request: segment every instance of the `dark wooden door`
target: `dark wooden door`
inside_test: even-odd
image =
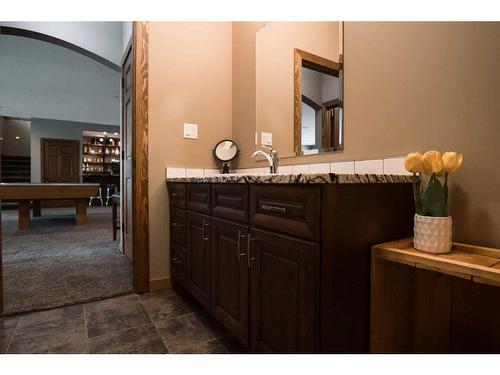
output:
[[[122,194],[121,199],[122,203],[123,233],[123,251],[131,262],[133,262],[133,177],[134,160],[133,151],[133,94],[134,90],[133,57],[131,46],[128,51],[122,67],[122,148],[123,177],[122,184]]]
[[[55,139],[41,138],[41,179],[43,183],[75,183],[80,182],[80,174],[79,170],[80,158],[80,142],[76,140]]]
[[[204,307],[210,311],[210,218],[211,217],[190,211],[188,211],[187,220],[187,288],[191,293],[200,303]]]
[[[294,353],[301,353],[314,352],[316,348],[317,297],[319,244],[308,242],[259,230],[251,229],[249,244],[251,292],[251,345],[254,350],[261,352]]]
[[[241,225],[217,219],[212,219],[211,246],[212,267],[211,272],[211,291],[212,313],[216,319],[220,322],[244,344],[248,346],[249,332],[248,312],[249,292],[249,271],[246,252],[247,244],[248,227]]]

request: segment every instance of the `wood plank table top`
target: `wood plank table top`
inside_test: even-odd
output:
[[[453,243],[451,252],[437,255],[423,252],[415,249],[413,246],[413,237],[373,246],[372,251],[372,256],[381,259],[441,273],[466,279],[475,282],[497,286],[500,286],[500,249],[497,249],[458,243]]]
[[[97,183],[0,183],[0,199],[6,199],[18,201],[18,225],[19,229],[28,229],[30,225],[30,221],[31,201],[46,200],[70,200],[74,199],[76,202],[76,223],[80,225],[87,223],[86,209],[86,205],[88,197],[96,196],[99,186]],[[39,216],[39,207],[38,212],[34,212],[35,216]]]
[[[54,199],[76,199],[87,198],[92,196],[96,196],[99,184],[95,183],[0,183],[0,199],[25,200],[41,199],[45,200]]]

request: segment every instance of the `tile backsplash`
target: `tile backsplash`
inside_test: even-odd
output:
[[[278,166],[278,174],[284,174],[315,173],[357,174],[387,174],[406,175],[410,174],[404,169],[404,157],[391,157],[387,158],[324,163]],[[166,177],[203,177],[215,175],[221,172],[217,169],[186,168],[170,167],[166,167]],[[254,168],[238,169],[231,171],[231,173],[244,174],[268,173],[270,168],[264,167]]]

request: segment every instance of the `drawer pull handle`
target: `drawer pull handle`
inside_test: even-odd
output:
[[[248,268],[251,268],[251,261],[254,261],[255,259],[255,257],[251,258],[251,241],[255,241],[255,239],[253,238],[251,238],[251,234],[249,233],[247,237],[247,250],[248,254],[247,259]]]
[[[178,196],[178,194],[176,193],[171,193],[171,197],[174,198]]]
[[[209,237],[206,237],[205,231],[205,227],[211,225],[208,223],[204,220],[203,219],[202,226],[202,239],[204,242],[209,240]]]
[[[172,227],[177,228],[182,228],[183,226],[183,224],[179,223],[177,223],[173,222],[172,225]]]
[[[172,262],[175,264],[181,264],[182,262],[183,261],[179,259],[174,257],[173,259],[172,257]]]
[[[286,213],[286,209],[285,207],[281,207],[268,205],[261,205],[262,210],[270,211],[273,212]]]
[[[239,230],[238,231],[237,248],[238,258],[238,262],[240,262],[242,256],[246,255],[246,253],[242,253],[241,250],[241,238],[245,238],[245,235],[241,233],[243,231]]]

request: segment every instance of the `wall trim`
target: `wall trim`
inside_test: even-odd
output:
[[[165,289],[171,289],[172,287],[171,278],[169,277],[162,277],[164,278],[159,278],[150,280],[149,283],[149,291],[152,292]]]
[[[133,137],[133,217],[132,221],[133,225],[133,282],[134,290],[138,293],[143,293],[149,291],[149,203],[148,180],[148,110],[149,50],[149,22],[133,22],[133,49],[134,82],[133,105],[133,126],[134,130]]]

